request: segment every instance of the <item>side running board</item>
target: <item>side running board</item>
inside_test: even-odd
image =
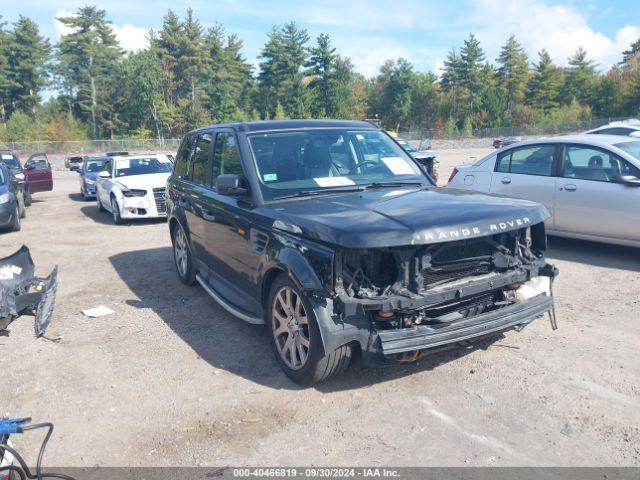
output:
[[[200,274],[196,274],[196,279],[202,287],[218,304],[228,312],[238,318],[242,320],[251,324],[261,325],[265,323],[262,319],[248,315],[240,311],[236,308],[228,303],[218,294],[209,286],[208,282],[201,277]]]

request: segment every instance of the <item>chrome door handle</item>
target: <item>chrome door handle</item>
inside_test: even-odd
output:
[[[506,184],[510,184],[511,182],[511,178],[507,177],[505,177],[501,179],[501,183]]]
[[[564,190],[567,191],[572,192],[577,190],[577,188],[576,186],[572,184],[569,184],[564,186]]]

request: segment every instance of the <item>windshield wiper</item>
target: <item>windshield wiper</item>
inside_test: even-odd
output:
[[[312,196],[316,196],[328,194],[350,192],[354,192],[363,191],[365,187],[352,186],[344,188],[338,188],[311,190],[305,190],[301,191],[291,194],[274,197],[273,200],[279,200],[283,199],[303,197]]]
[[[424,184],[420,182],[414,181],[398,181],[396,182],[374,182],[365,186],[364,189],[380,188],[384,188],[402,186],[424,186]]]

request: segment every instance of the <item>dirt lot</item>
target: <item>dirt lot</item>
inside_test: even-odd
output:
[[[512,332],[476,347],[428,356],[415,365],[377,369],[354,365],[343,378],[309,389],[300,389],[286,378],[276,364],[264,330],[231,317],[199,288],[182,286],[174,274],[167,225],[159,221],[116,226],[90,202],[80,200],[76,173],[55,171],[55,191],[37,195],[20,232],[0,234],[0,255],[8,255],[25,242],[30,248],[39,273],[47,274],[56,263],[60,267],[58,301],[48,337],[62,337],[58,343],[33,337],[30,317],[13,323],[10,337],[0,337],[4,371],[0,381],[0,415],[31,416],[37,421],[51,420],[57,425],[45,461],[53,466],[136,465],[440,465],[640,465],[640,250],[552,238],[549,256],[562,272],[555,289],[560,330],[553,332],[547,318],[539,319],[520,333]],[[443,151],[441,177],[446,180],[451,166],[483,152],[475,150]],[[101,304],[111,307],[116,314],[96,319],[85,318],[79,310]],[[14,438],[18,448],[32,455],[41,440],[34,434]]]

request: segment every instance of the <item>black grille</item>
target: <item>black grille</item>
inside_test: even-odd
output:
[[[154,188],[153,193],[158,213],[166,213],[166,198],[165,200],[166,188]]]

